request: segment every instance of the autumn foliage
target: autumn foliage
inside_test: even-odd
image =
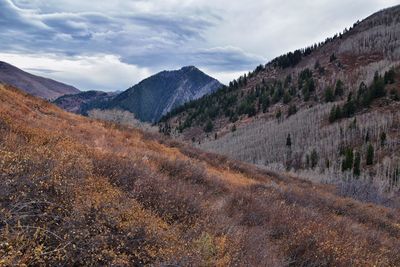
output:
[[[333,187],[313,183],[260,170],[250,165],[230,160],[225,157],[203,152],[176,142],[130,128],[85,118],[64,112],[47,102],[25,95],[16,89],[0,86],[0,265],[8,266],[17,265],[90,265],[141,266],[146,265],[181,266],[400,266],[400,215],[398,210],[363,203],[338,196]]]

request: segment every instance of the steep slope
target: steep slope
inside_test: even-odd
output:
[[[160,126],[163,132],[187,140],[196,141],[201,147],[239,159],[280,170],[292,170],[299,174],[306,170],[308,176],[319,180],[341,182],[343,177],[357,180],[368,181],[373,178],[377,180],[374,191],[393,191],[398,192],[400,171],[398,148],[400,137],[398,133],[398,115],[400,95],[399,78],[400,52],[400,5],[379,12],[360,22],[355,23],[352,27],[322,43],[278,57],[264,66],[260,66],[253,72],[239,78],[226,87],[211,95],[190,103],[173,111],[162,119]],[[367,153],[376,152],[371,162],[367,162]],[[315,160],[311,165],[311,154]],[[346,159],[346,151],[349,160],[342,164]],[[364,195],[371,193],[368,188]]]
[[[135,114],[138,119],[149,122],[156,122],[164,115],[172,109],[185,103],[191,100],[197,99],[205,95],[215,91],[222,86],[218,81],[205,74],[193,66],[188,66],[176,71],[164,71],[144,80],[116,97],[109,102],[100,104],[99,107],[103,109],[113,109],[115,108],[129,111]]]
[[[400,262],[400,211],[339,197],[332,186],[320,185],[260,170],[252,166],[200,151],[167,139],[163,140],[132,129],[92,120],[63,111],[47,102],[22,93],[18,89],[0,86],[0,266],[28,265],[71,266],[77,265],[148,266],[285,266],[398,266]]]
[[[67,111],[79,114],[86,115],[88,110],[90,110],[92,105],[96,105],[99,103],[108,101],[117,95],[117,93],[111,93],[99,91],[85,91],[87,92],[76,93],[78,94],[66,95],[62,96],[53,101],[54,104]]]
[[[68,85],[49,79],[33,75],[22,70],[5,62],[0,62],[0,83],[9,85],[14,86],[21,89],[30,94],[46,99],[52,100],[63,95],[70,94],[75,94],[81,92],[73,86]]]

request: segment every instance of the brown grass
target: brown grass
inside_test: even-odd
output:
[[[158,265],[203,266],[400,266],[400,211],[340,197],[329,186],[319,185],[257,169],[253,166],[201,151],[129,128],[92,120],[66,113],[46,102],[23,94],[16,89],[0,87],[0,265],[106,265],[129,266]]]

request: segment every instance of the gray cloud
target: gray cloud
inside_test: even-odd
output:
[[[378,10],[398,3],[398,0],[355,0],[350,3],[345,0],[320,0],[289,1],[267,0],[260,1],[200,0],[185,1],[171,0],[125,0],[103,1],[59,0],[0,0],[0,53],[23,54],[51,55],[61,60],[70,59],[76,62],[81,57],[101,58],[105,55],[113,55],[113,64],[117,64],[114,59],[118,59],[124,72],[128,69],[125,63],[134,67],[136,73],[156,72],[165,69],[179,68],[184,65],[195,65],[208,71],[227,82],[241,72],[248,71],[282,53],[320,41]],[[92,79],[80,82],[77,78],[75,86],[99,87],[100,78],[97,82]],[[55,73],[45,72],[54,77]],[[51,69],[51,65],[44,68]]]
[[[235,72],[240,71],[253,69],[256,65],[266,61],[262,57],[246,53],[239,49],[234,47],[213,47],[215,48],[203,49],[194,49],[192,50],[184,48],[177,48],[177,50],[163,50],[161,47],[160,50],[144,54],[139,54],[125,58],[122,58],[124,62],[129,63],[134,62],[142,66],[152,67],[155,64],[164,68],[178,68],[181,66],[193,65],[201,67],[205,67],[209,70],[218,72],[223,71]]]

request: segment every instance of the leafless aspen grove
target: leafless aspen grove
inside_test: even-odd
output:
[[[116,109],[108,110],[93,109],[88,112],[88,116],[95,119],[106,121],[123,125],[134,127],[138,129],[150,132],[156,132],[157,128],[152,126],[151,124],[143,122],[137,119],[133,113]]]
[[[382,112],[378,110],[360,115],[332,124],[327,123],[329,112],[333,104],[326,104],[304,110],[281,122],[274,120],[267,121],[258,120],[234,132],[217,139],[201,144],[204,149],[228,155],[236,159],[245,161],[279,171],[289,170],[304,178],[325,182],[343,184],[343,186],[352,186],[344,182],[361,181],[372,184],[370,189],[376,189],[381,193],[399,190],[400,150],[399,133],[400,105],[397,105],[397,111],[391,112]],[[347,147],[351,147],[361,155],[361,176],[356,178],[351,171],[342,172],[341,168],[343,157],[340,152]],[[366,139],[368,135],[376,154],[374,165],[371,169],[366,166],[367,143]],[[314,169],[307,165],[307,157],[311,157],[313,149],[317,155],[317,164]],[[373,192],[355,192],[360,194],[364,197],[374,197],[379,199],[381,194],[368,196],[363,194],[369,194]],[[380,138],[382,133],[387,133],[387,140],[382,145]],[[286,146],[287,137],[290,133],[291,147]]]

